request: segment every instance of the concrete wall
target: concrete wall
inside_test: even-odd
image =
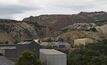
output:
[[[17,45],[17,56],[19,57],[24,51],[29,50],[35,53],[39,59],[39,51],[40,47],[37,43],[33,42],[29,43],[31,44],[21,44]]]
[[[11,60],[16,61],[17,57],[17,53],[16,49],[6,49],[5,51],[5,55],[4,56]]]
[[[18,58],[24,51],[29,50],[35,53],[39,59],[39,53],[40,45],[33,41],[31,43],[27,44],[19,44],[13,45],[17,48],[13,49],[5,49],[5,57],[7,57],[9,59],[13,60],[17,60]],[[7,46],[8,48],[8,45]]]
[[[43,63],[45,65],[66,65],[67,63],[67,59],[66,54],[56,54],[58,53],[54,54],[45,54],[41,52],[40,53],[40,59]]]
[[[47,59],[47,65],[66,65],[67,64],[66,61],[66,55],[62,54],[60,55],[51,55],[47,56],[46,61]]]
[[[32,50],[35,54],[36,52],[37,57],[39,58],[40,49],[40,45],[37,43],[34,42],[34,41],[30,44],[29,49]]]

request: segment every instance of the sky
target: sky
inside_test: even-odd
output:
[[[80,12],[86,12],[101,11],[107,11],[107,0],[0,0],[0,18],[10,19],[21,20],[26,17],[32,16],[36,16],[48,14],[70,14],[68,15],[72,14],[76,14]]]

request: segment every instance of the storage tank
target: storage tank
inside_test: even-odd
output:
[[[40,59],[43,63],[45,65],[66,65],[67,63],[67,61],[66,54],[56,50],[52,49],[40,49]]]

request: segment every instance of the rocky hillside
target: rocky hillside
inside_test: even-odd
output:
[[[39,24],[45,26],[49,26],[49,28],[51,28],[55,30],[59,30],[61,28],[65,27],[69,25],[71,25],[75,23],[94,23],[101,24],[106,22],[107,24],[107,12],[101,11],[97,11],[99,12],[80,12],[79,14],[67,15],[45,15],[37,16],[33,16],[23,19],[23,21],[37,22]]]
[[[97,31],[95,30],[96,24],[94,23],[75,23],[73,24],[63,28],[62,30],[65,31],[69,30],[68,31],[76,30],[80,30],[91,31],[92,30],[93,31]]]
[[[58,37],[57,36],[61,37],[65,36],[65,37],[69,36],[73,37],[71,36],[79,38],[80,37],[83,35],[83,37],[94,36],[91,38],[96,37],[94,38],[99,40],[99,38],[102,38],[105,34],[103,36],[102,30],[96,30],[96,27],[100,25],[100,26],[104,26],[102,25],[107,24],[107,13],[102,11],[99,12],[80,12],[79,14],[69,15],[45,15],[37,16],[33,16],[23,19],[23,21],[36,22],[40,25],[43,26],[44,26],[44,33],[46,37],[52,37],[50,36],[54,37]],[[72,35],[73,31],[77,31],[74,33],[79,33],[77,34],[73,34]],[[78,32],[83,31],[85,32],[80,33]],[[102,36],[99,36],[100,33]],[[70,33],[72,34],[67,34]],[[103,29],[105,29],[104,27]]]
[[[97,25],[96,30],[104,34],[107,34],[107,24],[105,24],[101,26],[98,26]]]
[[[11,20],[5,19],[0,19],[0,43],[13,43],[25,40],[29,39],[27,40],[32,39],[38,38],[38,32],[37,34],[39,27],[33,25],[35,24],[32,25],[32,24],[20,21]]]
[[[64,27],[65,27],[74,23],[81,23],[88,22],[86,23],[95,22],[93,20],[88,17],[87,17],[80,15],[40,15],[42,16],[33,17],[33,16],[23,19],[23,21],[37,22],[39,24],[43,26],[47,26],[52,30],[59,30]]]
[[[94,20],[97,21],[95,22],[99,24],[106,23],[107,23],[107,12],[101,11],[97,12],[80,12],[79,15],[81,15],[89,17]]]
[[[68,39],[70,37],[72,39],[80,38],[85,37],[89,37],[93,38],[98,39],[102,37],[98,36],[106,33],[101,33],[103,29],[103,32],[107,32],[104,30],[106,29],[106,25],[103,25],[107,23],[103,23],[102,21],[106,22],[107,18],[105,17],[107,17],[107,13],[105,12],[81,12],[81,13],[73,15],[45,15],[37,16],[33,16],[26,18],[25,18],[21,21],[12,20],[6,19],[0,19],[0,43],[12,43],[19,42],[25,40],[40,38],[53,37]],[[104,24],[102,25],[100,26],[97,25],[97,22],[100,21],[100,22]],[[97,27],[100,27],[100,29],[98,28]]]

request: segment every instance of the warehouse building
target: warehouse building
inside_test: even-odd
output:
[[[16,61],[20,55],[21,55],[23,51],[29,50],[37,54],[38,59],[39,57],[39,52],[40,46],[37,42],[33,41],[24,41],[26,42],[21,42],[17,44],[10,45],[6,44],[4,45],[0,45],[0,55],[2,55],[11,60]]]
[[[43,63],[45,65],[66,65],[67,63],[67,61],[66,54],[56,50],[52,49],[40,49],[40,59]]]
[[[41,42],[41,44],[40,44],[42,48],[47,48],[60,50],[65,51],[70,49],[71,47],[71,45],[69,43],[65,42]]]

